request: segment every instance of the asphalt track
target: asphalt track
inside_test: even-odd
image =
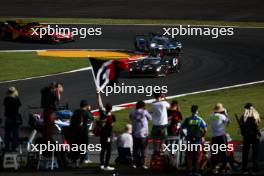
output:
[[[264,62],[263,49],[264,29],[236,28],[234,36],[224,37],[213,39],[207,36],[202,37],[196,36],[185,36],[177,38],[183,43],[184,51],[182,58],[183,65],[182,72],[177,74],[171,74],[164,78],[142,78],[142,79],[122,77],[119,82],[123,82],[127,85],[168,85],[169,95],[173,95],[178,94],[202,90],[227,86],[255,81],[264,80]],[[28,105],[38,106],[40,103],[40,89],[48,84],[52,81],[57,81],[62,83],[65,89],[63,96],[63,102],[68,102],[72,108],[77,108],[81,99],[87,99],[91,104],[95,105],[95,88],[90,71],[85,71],[74,73],[48,77],[23,81],[19,81],[11,83],[0,83],[0,102],[2,102],[7,87],[14,85],[20,90],[21,98],[23,105],[22,111],[23,113]],[[133,39],[134,35],[144,33],[161,31],[163,27],[157,26],[101,26],[103,29],[103,36],[92,37],[85,39],[78,39],[74,42],[61,45],[53,45],[24,43],[8,42],[0,41],[0,49],[26,49],[69,48],[124,49],[133,49]],[[127,103],[141,99],[148,99],[153,98],[142,95],[118,94],[102,98],[104,102],[110,102],[113,104]],[[3,108],[1,105],[0,112],[3,115]]]
[[[135,18],[139,19],[143,18],[152,19],[180,19],[203,20],[213,20],[236,21],[264,21],[264,15],[263,11],[264,7],[264,0],[194,0],[106,0],[77,0],[73,1],[69,0],[12,0],[7,1],[3,1],[0,6],[0,16],[5,17],[58,17],[63,18],[67,17],[76,18],[124,18],[128,19]]]

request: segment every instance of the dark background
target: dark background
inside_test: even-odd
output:
[[[0,11],[0,16],[5,17],[51,17],[96,18],[136,18],[159,19],[185,19],[214,20],[237,21],[264,21],[264,0],[6,0],[1,0]]]

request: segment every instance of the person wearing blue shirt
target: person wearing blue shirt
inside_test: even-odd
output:
[[[186,139],[187,139],[188,144],[198,144],[198,145],[203,143],[205,134],[207,133],[207,125],[204,120],[200,117],[198,116],[199,110],[198,112],[198,107],[197,105],[193,105],[191,108],[191,111],[192,115],[184,120],[184,121],[181,125],[181,129],[186,129],[187,131]],[[202,159],[202,148],[200,147],[201,148],[196,151],[186,151],[187,157],[187,168],[190,176],[191,175],[201,175],[197,172],[199,171],[200,163]]]

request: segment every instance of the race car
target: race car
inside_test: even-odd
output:
[[[66,33],[54,33],[50,35],[48,33],[44,35],[40,35],[39,30],[44,30],[48,28],[48,25],[37,23],[39,22],[32,22],[28,23],[21,20],[15,20],[17,21],[12,21],[0,22],[0,40],[17,41],[31,41],[35,42],[52,43],[57,43],[68,42],[73,41],[73,36],[70,32]]]
[[[157,53],[163,51],[161,52],[170,53],[180,53],[182,49],[182,45],[181,42],[179,42],[165,36],[158,34],[151,33],[148,35],[137,35],[135,38],[134,45],[135,43],[135,49],[138,51],[144,52],[148,52]]]
[[[129,63],[129,75],[133,77],[134,76],[146,76],[163,77],[167,75],[168,73],[179,72],[181,64],[180,63],[179,57],[175,57],[171,55],[167,55],[163,57],[155,57],[150,55],[150,56],[143,57],[143,58],[133,62]]]

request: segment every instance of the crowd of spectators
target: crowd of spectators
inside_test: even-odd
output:
[[[168,142],[168,136],[180,136],[186,140],[188,144],[199,144],[203,145],[206,143],[205,138],[209,131],[211,131],[211,139],[209,143],[219,145],[223,144],[228,145],[230,136],[226,131],[226,127],[230,122],[230,118],[226,109],[222,103],[217,103],[212,109],[213,112],[208,116],[207,120],[210,124],[210,130],[204,118],[199,115],[199,107],[193,104],[190,109],[190,115],[184,118],[180,110],[180,104],[176,101],[168,102],[163,94],[154,93],[155,100],[150,111],[146,110],[146,105],[144,101],[138,101],[134,109],[130,112],[129,117],[131,124],[127,124],[124,128],[124,133],[120,134],[117,139],[117,144],[118,156],[115,160],[117,164],[125,164],[130,165],[134,168],[139,168],[148,169],[148,165],[146,149],[151,138],[153,145],[153,155],[158,155],[162,157],[164,154],[164,147]],[[91,111],[92,107],[87,100],[81,100],[80,104],[80,108],[74,111],[71,117],[69,126],[65,127],[61,132],[68,143],[83,144],[90,144],[89,135],[90,130],[89,125],[96,124],[93,131],[95,135],[100,137],[101,150],[100,153],[100,169],[110,171],[116,169],[110,166],[110,161],[114,138],[113,123],[118,123],[115,116],[112,111],[112,105],[108,103],[104,107],[99,104],[99,118],[95,124],[95,118]],[[258,156],[259,140],[261,135],[258,126],[260,122],[260,115],[251,103],[247,103],[244,107],[245,111],[240,117],[236,115],[243,139],[242,169],[243,173],[248,173],[248,156],[251,144],[253,152],[253,172],[258,172]],[[43,126],[40,131],[42,135],[40,142],[45,143],[48,141],[57,142],[55,128],[56,112],[60,104],[63,88],[61,84],[57,83],[52,83],[41,90],[41,106],[43,110]],[[199,175],[204,173],[209,161],[215,173],[226,173],[230,166],[234,168],[234,164],[240,164],[226,151],[220,151],[215,154],[212,153],[209,159],[209,153],[201,149],[194,151],[186,151],[187,170],[189,175]],[[4,139],[6,152],[12,151],[16,151],[18,145],[19,133],[19,127],[22,123],[22,117],[19,111],[21,104],[18,91],[15,87],[10,87],[7,91],[3,104],[5,108],[5,134]],[[89,157],[88,153],[82,154],[75,152],[68,156],[75,162],[84,162],[89,163]],[[60,156],[63,166],[66,162],[66,156],[62,153]],[[151,121],[152,129],[148,129]]]

